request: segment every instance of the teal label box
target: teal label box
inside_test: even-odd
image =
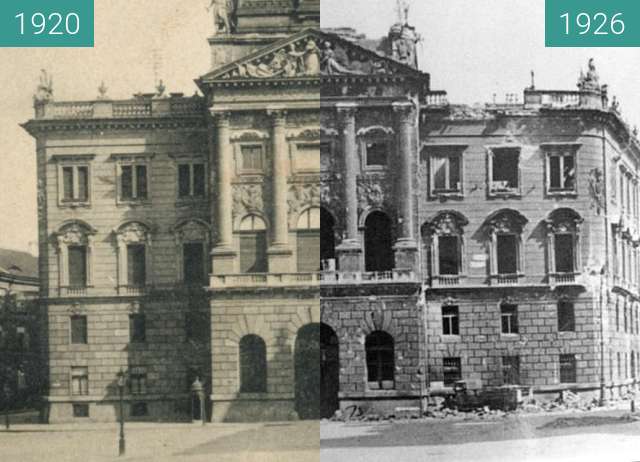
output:
[[[640,47],[640,0],[545,0],[545,47]]]
[[[0,47],[94,47],[94,0],[0,0]]]

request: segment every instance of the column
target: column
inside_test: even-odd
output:
[[[288,224],[288,200],[287,202],[289,167],[288,144],[286,138],[286,111],[281,109],[271,109],[267,111],[271,118],[272,126],[272,133],[271,137],[272,145],[272,190],[271,245],[268,251],[270,273],[282,273],[293,272],[291,264],[292,251],[288,244],[289,229]]]
[[[346,236],[336,250],[338,261],[339,271],[361,271],[362,267],[361,260],[362,247],[358,230],[357,180],[359,168],[359,161],[356,137],[356,126],[355,115],[358,106],[354,103],[344,103],[336,105],[340,135],[341,152],[344,160],[344,183],[343,181],[346,219]]]
[[[233,151],[230,139],[230,112],[212,112],[215,122],[215,157],[218,161],[211,164],[216,164],[217,172],[217,180],[216,189],[217,193],[216,224],[218,231],[218,240],[212,251],[212,273],[216,275],[235,273],[235,259],[236,253],[233,248],[232,199]]]
[[[398,239],[394,245],[396,269],[416,269],[416,262],[417,246],[414,238],[413,219],[414,208],[412,167],[413,167],[415,116],[414,105],[409,102],[393,103],[393,108],[396,119],[398,142],[399,169],[397,179],[398,189],[397,201],[398,219]]]

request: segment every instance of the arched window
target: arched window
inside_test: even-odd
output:
[[[375,331],[367,336],[365,342],[366,357],[368,384],[370,389],[390,389],[394,388],[395,357],[394,352],[394,341],[391,335],[383,331]]]
[[[493,284],[516,284],[524,271],[522,257],[522,243],[521,236],[524,226],[528,220],[516,210],[504,209],[492,214],[485,222],[485,228],[489,236],[490,252],[490,270]]]
[[[430,221],[427,231],[431,237],[431,273],[434,284],[439,285],[454,285],[458,283],[460,278],[463,274],[463,228],[468,222],[463,216],[453,210],[440,213]]]
[[[267,374],[266,345],[262,338],[256,335],[246,335],[240,340],[239,347],[240,381],[240,393],[263,393],[267,392]]]
[[[336,269],[335,252],[335,221],[332,215],[325,209],[321,207],[320,217],[321,221],[320,238],[320,256],[322,264],[322,269],[326,271],[332,271]]]
[[[254,214],[245,216],[240,223],[239,229],[240,269],[240,273],[262,273],[267,272],[268,265],[267,250],[266,225],[263,219]]]
[[[59,264],[59,284],[61,294],[77,294],[82,292],[92,285],[92,257],[91,259],[94,235],[98,232],[83,222],[73,220],[63,223],[56,234],[56,239]]]
[[[173,229],[176,241],[176,252],[178,267],[178,280],[186,285],[193,286],[201,286],[206,284],[209,268],[209,224],[200,220],[194,219],[181,222]]]
[[[320,223],[321,219],[320,208],[316,207],[312,207],[301,213],[297,225],[297,266],[298,272],[317,272],[320,268]]]
[[[579,227],[583,220],[578,213],[570,209],[563,208],[552,211],[549,215],[546,221],[547,228],[548,262],[548,269],[549,279],[552,284],[565,283],[574,283],[575,275],[579,272],[580,264],[579,239]]]
[[[389,217],[383,212],[375,211],[369,214],[365,222],[365,270],[373,272],[384,271],[389,271],[393,269],[394,265],[393,243],[392,236],[392,223]]]
[[[151,284],[152,279],[151,264],[151,234],[149,225],[139,222],[129,222],[120,226],[116,231],[119,271],[119,287],[125,289],[130,293],[134,293],[144,287]]]

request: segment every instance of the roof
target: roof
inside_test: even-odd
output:
[[[0,248],[0,273],[13,273],[13,275],[19,277],[38,278],[39,274],[38,267],[38,258],[27,252],[5,249]]]

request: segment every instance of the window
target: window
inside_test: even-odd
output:
[[[148,416],[148,407],[146,402],[133,402],[131,405],[131,417],[144,417]]]
[[[315,272],[320,270],[320,254],[319,250],[321,245],[320,227],[321,224],[320,219],[321,215],[320,208],[316,207],[312,207],[301,213],[298,221],[296,237],[297,243],[297,268],[298,272]]]
[[[559,356],[560,376],[560,383],[577,383],[576,374],[576,359],[575,355],[571,354],[563,354]]]
[[[388,146],[386,141],[379,141],[369,141],[365,142],[365,149],[366,167],[379,167],[387,165],[387,156]]]
[[[263,220],[259,217],[255,215],[249,215],[241,221],[239,233],[240,249],[240,273],[262,273],[267,272],[268,266],[266,231],[266,226]]]
[[[518,311],[517,305],[509,304],[503,304],[500,306],[501,312],[501,332],[504,334],[517,334],[519,330],[518,329]]]
[[[89,405],[87,404],[74,403],[72,406],[73,410],[73,417],[76,418],[88,418],[89,416]]]
[[[462,380],[461,365],[461,359],[458,357],[447,357],[443,359],[443,377],[445,386],[450,387],[454,385],[458,381]]]
[[[375,272],[390,271],[394,268],[395,262],[395,258],[393,248],[392,225],[392,221],[384,212],[374,211],[367,216],[365,223],[364,243],[365,269],[368,272]]]
[[[502,356],[503,384],[508,385],[520,385],[520,358],[517,356]]]
[[[71,165],[61,167],[62,177],[62,203],[79,203],[88,202],[89,198],[89,166]]]
[[[185,284],[190,285],[203,286],[206,282],[204,247],[203,243],[188,242],[183,244],[183,272]]]
[[[69,284],[70,288],[83,288],[87,286],[87,246],[83,245],[68,245],[68,262]]]
[[[143,287],[146,283],[146,246],[143,244],[129,244],[127,247],[127,265],[128,285],[132,287]]]
[[[365,344],[368,384],[370,389],[390,389],[394,388],[395,366],[394,339],[388,333],[381,331],[375,331],[368,335],[365,340]]]
[[[443,280],[448,284],[458,276],[461,276],[463,272],[463,231],[468,222],[466,218],[456,212],[448,211],[439,213],[431,220],[427,224],[422,230],[423,236],[426,240],[430,238],[431,242],[431,270],[433,279],[437,282]]]
[[[243,145],[240,150],[241,154],[241,170],[245,171],[249,171],[260,172],[263,170],[263,149],[262,145]]]
[[[204,313],[188,311],[185,316],[185,335],[187,341],[202,342],[206,342],[208,339],[208,329],[209,323]]]
[[[459,335],[459,308],[456,306],[442,306],[442,313],[443,335]]]
[[[575,320],[574,303],[567,301],[559,301],[557,305],[558,331],[561,332],[570,332],[575,331]]]
[[[73,315],[70,319],[71,343],[74,344],[88,344],[87,320],[87,316],[81,315]]]
[[[22,326],[16,326],[16,349],[19,351],[28,351],[30,347],[30,341],[28,333],[26,327]]]
[[[555,235],[554,244],[555,268],[555,273],[573,273],[575,269],[574,266],[574,239],[572,234],[562,233]]]
[[[618,378],[622,378],[622,360],[621,353],[619,352],[617,352],[617,365],[618,375],[617,373]]]
[[[439,275],[458,275],[460,271],[461,250],[458,236],[449,235],[451,236],[438,236],[438,259]]]
[[[564,192],[574,192],[576,188],[575,156],[575,152],[571,152],[555,150],[547,154],[547,167],[548,171],[547,182],[549,193]]]
[[[202,163],[185,163],[178,165],[178,194],[179,198],[187,198],[192,197],[197,198],[201,198],[205,196],[205,187],[206,183],[205,176],[205,165]]]
[[[141,313],[134,313],[129,316],[130,338],[130,343],[144,343],[146,340],[146,318],[145,314]]]
[[[501,275],[506,274],[514,274],[518,273],[519,243],[519,237],[513,234],[499,234],[497,237],[497,273]]]
[[[71,367],[71,391],[73,395],[89,395],[89,384],[88,367]]]
[[[147,392],[147,373],[145,367],[133,367],[130,369],[128,385],[129,385],[129,390],[131,394],[143,394]]]
[[[432,194],[447,193],[462,193],[462,169],[461,154],[457,153],[447,153],[445,154],[433,154],[431,157],[431,188]]]
[[[148,189],[147,166],[146,164],[134,164],[130,165],[120,165],[120,201],[139,201],[148,199]]]
[[[267,390],[267,376],[266,345],[261,337],[254,335],[246,335],[240,341],[239,345],[240,379],[240,392],[245,393],[265,393]]]
[[[519,192],[519,162],[520,150],[513,148],[495,148],[491,150],[490,167],[490,191],[492,194],[509,193],[515,193]]]

